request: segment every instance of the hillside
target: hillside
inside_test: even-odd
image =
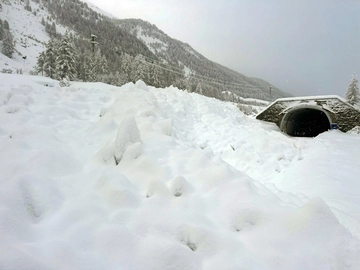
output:
[[[205,95],[223,99],[223,91],[229,91],[240,97],[270,100],[288,95],[269,83],[257,78],[250,78],[207,59],[193,49],[190,45],[171,38],[154,25],[138,19],[130,19],[122,20],[111,17],[97,9],[89,6],[86,2],[65,0],[55,1],[33,0],[15,1],[3,0],[2,19],[8,21],[15,40],[16,51],[12,60],[0,54],[0,69],[11,69],[15,72],[21,70],[25,73],[29,73],[36,64],[36,58],[44,49],[44,45],[50,37],[59,38],[68,30],[72,33],[79,57],[79,65],[83,64],[85,55],[91,54],[90,36],[94,33],[97,37],[97,47],[106,58],[109,72],[122,78],[122,83],[141,79],[151,85],[163,87],[171,85],[190,91],[195,91],[201,86],[201,92]],[[128,61],[133,70],[144,70],[142,75],[136,75],[123,65]],[[160,74],[158,80],[154,81],[153,72]]]
[[[224,91],[230,91],[242,97],[249,97],[270,99],[269,92],[269,88],[272,87],[272,99],[287,96],[290,94],[285,94],[279,89],[265,81],[260,79],[248,77],[221,65],[209,60],[196,51],[188,44],[174,39],[170,37],[151,23],[138,19],[124,19],[122,20],[117,20],[118,24],[124,29],[144,42],[151,51],[160,59],[164,62],[176,67],[180,70],[184,70],[185,73],[199,75],[193,77],[201,79],[202,84],[207,84],[212,87],[220,88]]]

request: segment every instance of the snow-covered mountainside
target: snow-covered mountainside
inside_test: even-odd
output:
[[[151,52],[161,60],[169,63],[173,66],[178,66],[185,71],[186,74],[196,74],[207,77],[201,84],[211,87],[224,88],[240,96],[271,100],[271,99],[290,96],[290,94],[285,93],[273,85],[261,79],[248,77],[244,75],[209,60],[195,50],[188,44],[172,38],[152,24],[148,22],[138,19],[123,19],[117,22],[123,28],[144,42]],[[269,98],[269,88],[272,87],[272,98]]]
[[[68,87],[61,88],[58,81],[34,76],[0,74],[0,269],[262,269],[360,269],[360,184],[359,180],[360,136],[333,131],[326,132],[315,138],[293,138],[281,133],[275,125],[258,121],[241,113],[235,105],[173,88],[159,89],[147,86],[141,81],[118,87],[97,83],[73,83]]]
[[[268,100],[284,97],[289,95],[267,82],[256,78],[251,78],[211,61],[194,50],[190,45],[171,38],[160,30],[156,26],[138,19],[130,19],[122,20],[111,17],[95,7],[79,0],[63,0],[55,1],[35,0],[13,1],[5,0],[2,6],[1,19],[9,22],[11,32],[15,38],[15,52],[12,60],[0,53],[0,71],[12,70],[13,73],[20,72],[27,74],[35,67],[37,55],[44,50],[44,45],[49,39],[49,31],[45,31],[47,25],[55,28],[50,34],[56,37],[68,30],[74,34],[78,39],[76,43],[79,55],[87,50],[91,50],[90,36],[94,33],[98,38],[97,47],[108,61],[108,73],[122,73],[126,75],[128,81],[137,81],[130,78],[132,74],[125,74],[124,54],[131,55],[132,66],[137,56],[143,55],[142,63],[148,68],[156,62],[162,73],[160,77],[162,85],[176,85],[183,88],[187,87],[193,92],[200,82],[204,95],[220,98],[222,92],[229,91],[245,98],[254,98]],[[83,58],[78,61],[83,64]],[[148,83],[145,78],[141,78]],[[271,96],[269,90],[271,86]]]
[[[0,72],[4,69],[11,69],[13,73],[20,70],[27,75],[34,67],[40,52],[44,51],[44,44],[49,41],[49,36],[45,31],[45,26],[41,24],[42,18],[50,17],[46,9],[41,9],[38,2],[31,2],[32,11],[26,10],[23,1],[12,1],[7,3],[2,3],[2,10],[0,14],[3,21],[7,20],[9,24],[11,32],[14,37],[15,45],[15,52],[12,59],[7,57],[1,53],[1,48],[0,51]],[[66,30],[66,28],[57,23],[57,32],[64,34]]]
[[[87,4],[90,8],[96,12],[98,12],[98,13],[110,18],[116,19],[117,18],[113,15],[109,13],[98,7],[89,1],[85,0],[79,0]]]

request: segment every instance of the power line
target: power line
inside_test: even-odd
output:
[[[260,90],[262,88],[254,86],[253,86],[249,84],[237,83],[232,83],[228,81],[219,80],[204,76],[192,73],[187,76],[191,77],[197,80],[209,83],[209,84],[213,84],[226,87],[227,86],[237,88],[235,87],[243,88]],[[160,68],[161,69],[183,76],[184,76],[183,70],[176,67],[173,67],[150,58],[143,56],[141,57],[150,59],[155,62],[168,67],[170,68],[166,68],[162,66],[152,63],[149,62],[144,59],[139,59],[140,61],[148,65],[152,65]],[[173,69],[178,70],[180,71],[178,72],[173,70]],[[130,56],[134,59],[136,57]]]
[[[201,77],[205,79],[219,82],[223,82],[227,84],[229,84],[240,85],[254,88],[258,89],[258,87],[250,85],[249,83],[239,83],[241,82],[235,83],[231,83],[227,81],[220,80],[209,77],[208,77],[201,75],[192,73],[192,74],[189,75]],[[152,60],[151,61],[159,63],[163,65],[166,65],[172,68],[173,69],[179,70],[180,72],[184,72],[182,71],[184,70],[177,67],[174,67],[153,59],[149,57],[145,56],[142,57]],[[216,72],[218,70],[212,69],[210,69]]]

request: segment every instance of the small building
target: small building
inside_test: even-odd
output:
[[[275,101],[267,107],[264,111],[257,115],[256,119],[272,122],[278,125],[281,131],[291,136],[308,137],[314,137],[321,133],[330,129],[338,129],[341,131],[346,132],[357,126],[360,126],[360,111],[356,108],[338,96],[312,96],[310,97],[282,98]]]

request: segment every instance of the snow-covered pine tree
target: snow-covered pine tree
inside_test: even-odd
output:
[[[200,81],[197,85],[195,92],[201,95],[203,95],[203,90],[201,84],[201,83]]]
[[[150,70],[150,83],[155,87],[160,87],[161,85],[161,71],[160,67],[156,64],[152,64]]]
[[[150,73],[151,63],[147,62],[144,57],[144,63],[143,61],[144,67],[144,77],[143,81],[147,84],[150,84],[151,79],[150,77]]]
[[[7,57],[12,58],[13,54],[15,50],[14,40],[12,35],[10,31],[5,29],[3,37],[3,42],[2,53],[7,56]]]
[[[122,73],[119,73],[119,71],[117,71],[114,76],[114,82],[113,84],[117,86],[125,85],[124,84],[128,82],[126,74]]]
[[[137,55],[134,60],[132,64],[131,81],[135,83],[135,82],[139,80],[143,80],[146,84],[148,81],[149,74],[148,71],[148,66],[144,63],[145,61],[144,57],[141,55]]]
[[[353,105],[358,105],[360,102],[360,98],[359,85],[358,85],[359,83],[355,73],[354,73],[348,87],[345,97],[348,102]]]
[[[193,75],[192,74],[188,77],[187,81],[187,85],[186,88],[188,91],[188,92],[192,93],[190,92],[195,92],[196,87],[198,82],[194,79]]]
[[[131,80],[132,61],[132,58],[129,54],[125,53],[123,54],[122,55],[121,69],[124,74],[125,73],[128,79]]]
[[[106,74],[102,74],[100,77],[100,81],[107,84],[114,85],[114,77],[113,73],[109,72],[111,73]]]
[[[83,53],[79,55],[78,60],[79,61],[77,66],[77,70],[78,78],[83,81],[86,81],[87,65],[87,58],[85,53]]]
[[[54,21],[51,26],[51,33],[55,38],[57,31],[56,30],[56,26]]]
[[[56,26],[54,21],[51,25],[49,22],[46,22],[45,25],[45,30],[49,35],[50,37],[54,38],[56,35]]]
[[[4,30],[10,30],[9,24],[7,20],[4,20],[3,26]]]
[[[90,82],[94,82],[99,81],[102,74],[106,74],[108,69],[107,64],[106,58],[101,56],[101,51],[97,49],[96,53],[92,53],[86,57],[86,66],[85,64],[86,73],[85,80]]]
[[[46,75],[47,76],[51,78],[55,79],[56,75],[56,64],[55,64],[57,56],[57,43],[54,39],[50,39],[48,43],[46,44],[46,48],[44,62],[44,71]]]
[[[97,77],[96,70],[96,66],[95,59],[93,55],[89,55],[91,56],[88,56],[86,61],[85,68],[85,81],[91,82],[95,82]]]
[[[107,74],[108,72],[108,64],[105,56],[101,54],[101,53],[100,49],[98,49],[95,56],[96,68],[96,72],[98,76],[100,75]]]
[[[0,40],[3,40],[4,30],[3,22],[0,18]]]
[[[43,52],[45,51],[41,52],[37,58],[37,63],[35,69],[38,74],[39,74],[40,72],[43,77],[44,70],[45,56],[45,52]]]
[[[174,86],[180,89],[185,90],[187,87],[187,80],[184,78],[177,78],[175,82],[174,81]]]
[[[66,78],[70,80],[74,78],[76,75],[76,71],[75,67],[76,63],[76,55],[75,50],[71,41],[67,32],[63,37],[60,43],[57,51],[57,55],[55,63],[56,72],[60,80]]]

